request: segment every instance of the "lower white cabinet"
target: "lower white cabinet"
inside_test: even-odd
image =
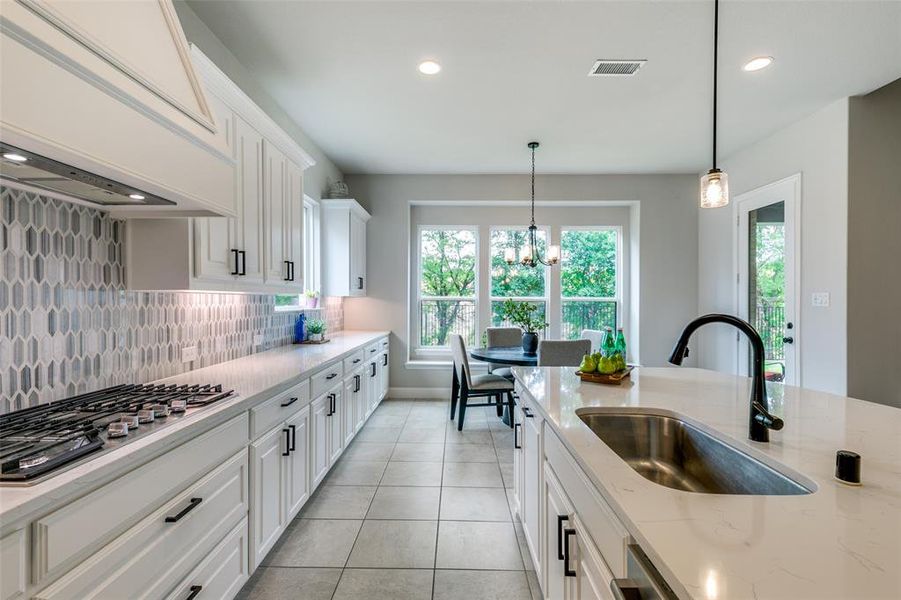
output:
[[[259,564],[278,539],[287,524],[306,502],[311,488],[308,474],[309,440],[311,413],[309,406],[304,406],[293,415],[252,443],[250,453],[253,488],[250,529],[252,544],[251,563],[254,569]]]
[[[315,490],[326,475],[330,466],[329,439],[330,423],[329,419],[330,403],[326,393],[314,400],[310,406],[311,438],[310,452],[311,490]]]
[[[343,424],[344,446],[348,447],[357,431],[357,415],[359,399],[358,398],[362,388],[361,379],[356,373],[352,373],[344,379],[343,405],[344,409],[342,418]]]
[[[379,371],[378,378],[379,402],[387,396],[389,387],[389,352],[386,350],[379,355]]]
[[[543,566],[541,553],[542,527],[543,519],[541,501],[541,491],[543,487],[543,478],[542,419],[530,405],[528,400],[521,398],[523,419],[522,421],[520,443],[522,447],[522,492],[519,498],[519,509],[527,544],[539,581],[543,581]]]
[[[26,550],[26,537],[24,528],[12,532],[0,539],[0,600],[12,600],[23,596],[26,588],[26,569],[27,565]]]
[[[569,539],[574,531],[572,523],[573,511],[559,483],[550,468],[545,464],[544,471],[544,496],[546,516],[544,520],[543,551],[545,568],[543,568],[545,600],[563,600],[567,599],[566,578],[573,573],[571,562]]]
[[[592,541],[584,525],[578,516],[574,516],[572,526],[574,534],[568,542],[574,573],[569,582],[568,600],[616,600],[611,590],[610,585],[613,575],[607,566],[598,550]]]
[[[235,597],[249,577],[249,569],[247,553],[248,545],[248,524],[246,516],[167,598],[169,600],[182,600],[207,598],[222,599]]]
[[[335,463],[341,455],[345,446],[344,424],[344,414],[346,410],[344,403],[343,384],[339,384],[331,390],[327,395],[331,402],[330,410],[328,414],[329,422],[329,466]]]
[[[365,416],[367,419],[376,408],[379,402],[380,389],[379,378],[379,357],[376,355],[371,357],[367,363],[366,371],[364,375],[365,383],[366,387],[367,405]]]

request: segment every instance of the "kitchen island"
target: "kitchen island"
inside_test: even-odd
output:
[[[578,585],[554,581],[556,533],[551,494],[529,508],[530,485],[548,486],[558,478],[576,506],[580,491],[567,489],[567,478],[550,467],[561,449],[578,469],[593,489],[603,510],[612,512],[613,528],[591,528],[592,514],[579,515],[605,562],[607,578],[625,577],[620,545],[638,544],[675,596],[682,598],[888,599],[901,597],[901,410],[855,399],[778,384],[770,386],[770,408],[786,422],[783,431],[772,432],[769,444],[747,440],[749,379],[700,369],[640,368],[621,387],[582,383],[570,368],[513,369],[524,413],[518,409],[517,426],[527,455],[530,441],[543,454],[538,461],[551,475],[527,473],[536,462],[526,457],[517,462],[517,498],[527,537],[546,595],[553,598],[555,586],[576,589],[566,597],[596,597],[578,593]],[[812,492],[798,495],[733,495],[694,493],[665,487],[642,477],[591,431],[578,414],[586,409],[644,412],[677,417],[768,465]],[[834,480],[835,452],[844,448],[862,455],[862,485],[856,488]],[[611,544],[607,536],[619,526],[623,530],[618,544]],[[537,518],[545,524],[530,525]]]

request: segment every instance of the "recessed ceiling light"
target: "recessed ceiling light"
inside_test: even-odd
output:
[[[428,60],[421,62],[418,66],[418,70],[422,73],[426,75],[435,75],[441,71],[441,65],[434,61]]]
[[[773,57],[767,56],[760,57],[756,57],[747,62],[743,67],[743,70],[749,72],[757,71],[765,68],[771,65],[773,61]]]
[[[4,153],[2,158],[15,162],[25,162],[28,160],[27,157],[14,153]]]
[[[134,200],[143,200],[146,198],[142,195],[138,194],[130,194],[129,197],[130,198]]]

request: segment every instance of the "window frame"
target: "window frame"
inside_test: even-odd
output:
[[[425,296],[429,300],[471,300],[474,306],[475,318],[475,338],[477,342],[481,326],[479,298],[481,294],[480,277],[481,279],[480,266],[481,247],[478,225],[433,225],[421,224],[416,226],[415,261],[415,310],[410,312],[413,322],[410,327],[412,340],[416,342],[410,344],[411,351],[414,357],[424,359],[437,359],[449,357],[451,353],[450,345],[440,346],[421,346],[421,340],[422,302],[424,298],[422,291],[422,231],[469,231],[473,234],[475,246],[475,262],[474,294],[471,298],[463,296]]]
[[[558,317],[559,321],[558,334],[563,340],[563,326],[564,320],[563,308],[565,302],[614,302],[616,309],[616,327],[625,328],[624,301],[624,284],[623,225],[581,225],[575,226],[562,225],[558,228],[560,247],[559,297]],[[563,291],[562,272],[564,251],[563,244],[563,237],[565,231],[612,231],[616,232],[615,261],[614,296],[610,297],[570,296],[564,296]]]
[[[545,318],[550,324],[551,307],[550,303],[551,291],[551,267],[542,266],[544,278],[544,296],[496,296],[492,295],[493,287],[491,269],[492,249],[491,245],[492,233],[496,231],[528,231],[529,226],[525,225],[507,226],[500,226],[490,225],[488,229],[488,265],[489,269],[487,299],[489,320],[487,326],[495,326],[493,322],[493,303],[508,300],[531,302],[543,302],[545,306]],[[538,226],[538,231],[544,234],[545,242],[545,251],[551,245],[551,226]],[[543,330],[541,335],[546,336],[549,330],[550,325]],[[517,256],[520,249],[516,248]]]
[[[322,301],[320,285],[321,269],[321,204],[317,201],[304,193],[303,198],[303,230],[302,234],[303,254],[302,276],[304,290],[315,290],[320,291],[320,306],[314,310],[304,306],[303,293],[293,294],[276,294],[276,296],[287,297],[293,297],[293,303],[285,305],[275,305],[275,312],[294,312],[316,310],[322,310]]]

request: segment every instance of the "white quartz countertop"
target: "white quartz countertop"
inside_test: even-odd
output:
[[[710,599],[901,599],[901,410],[859,400],[779,384],[771,385],[771,410],[786,421],[783,431],[771,431],[769,444],[747,440],[749,379],[699,369],[681,368],[638,368],[622,387],[583,383],[568,369],[516,367],[513,371],[557,434],[628,529],[680,597]],[[636,473],[582,422],[575,411],[587,407],[624,408],[678,415],[803,483],[817,487],[810,495],[782,496],[719,495],[684,492],[655,484]],[[862,487],[851,487],[833,479],[836,450],[852,450],[862,455]]]
[[[235,397],[220,401],[206,409],[187,415],[174,424],[107,453],[95,457],[32,486],[0,486],[0,530],[4,533],[18,522],[33,518],[83,494],[185,441],[219,424],[307,378],[325,364],[342,359],[364,346],[388,335],[389,331],[342,331],[332,335],[331,342],[318,345],[288,345],[159,380],[157,383],[199,383],[222,384],[224,389],[236,391]]]

